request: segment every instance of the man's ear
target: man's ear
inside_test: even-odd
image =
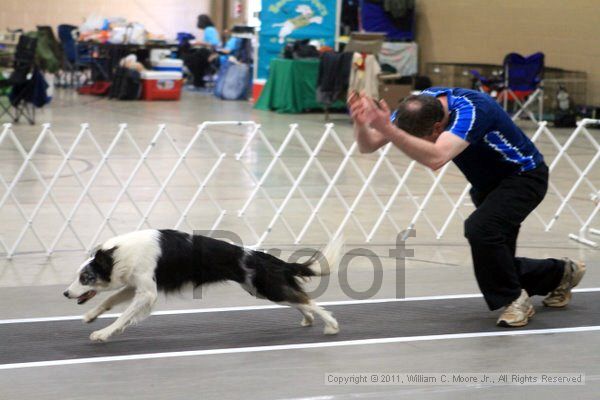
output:
[[[439,135],[438,135],[435,131],[430,134],[426,136],[423,136],[422,139],[432,143],[435,143]]]
[[[445,129],[445,127],[443,121],[440,121],[435,123],[434,122],[434,126],[433,133],[438,135],[442,133]]]
[[[433,131],[428,135],[422,138],[432,143],[435,143],[439,137],[443,132],[443,128],[439,128],[434,125]]]

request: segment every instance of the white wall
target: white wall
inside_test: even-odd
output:
[[[183,31],[197,33],[196,20],[198,14],[210,12],[211,0],[0,0],[0,30],[20,28],[34,29],[36,25],[49,25],[53,27],[64,23],[78,25],[90,14],[98,14],[105,17],[124,17],[129,21],[143,23],[147,30],[153,33],[164,34],[169,38],[175,37],[176,32]]]
[[[545,66],[587,72],[588,76],[587,98],[591,104],[600,105],[600,0],[418,0],[417,5],[417,38],[421,55],[421,68],[428,62],[479,63],[501,64],[504,56],[510,52],[525,54],[541,51],[545,53]]]
[[[260,20],[257,18],[255,18],[254,14],[261,11],[262,1],[260,0],[248,0],[246,12],[247,12],[247,17],[248,25],[257,27],[260,26]]]

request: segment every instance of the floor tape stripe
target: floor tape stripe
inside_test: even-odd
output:
[[[318,304],[324,306],[359,305],[366,304],[374,304],[396,302],[447,300],[477,298],[481,298],[482,294],[458,294],[454,295],[426,296],[418,297],[352,300],[320,302]],[[225,312],[251,311],[287,308],[287,306],[283,306],[271,304],[267,305],[230,307],[211,308],[189,309],[155,311],[150,315],[170,315]],[[83,319],[81,315],[74,315],[70,316],[40,317],[34,318],[10,319],[0,320],[0,325],[7,324],[27,323],[50,322],[79,320]],[[600,292],[600,288],[583,288],[579,289],[574,289],[573,292],[585,293]],[[99,318],[116,318],[121,314],[117,313],[101,315]]]
[[[487,332],[480,332],[432,335],[353,340],[333,342],[319,342],[313,343],[247,347],[175,352],[153,353],[130,355],[84,358],[7,364],[0,364],[0,370],[4,370],[84,364],[155,359],[201,356],[276,351],[339,347],[413,342],[491,337],[535,335],[550,334],[573,333],[600,331],[600,326],[583,326],[578,327],[529,330],[514,330]]]

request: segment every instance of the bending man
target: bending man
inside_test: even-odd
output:
[[[522,222],[537,206],[546,194],[548,182],[548,170],[542,155],[531,141],[514,123],[506,112],[487,94],[461,88],[432,88],[406,98],[392,116],[385,102],[376,103],[373,99],[355,94],[349,100],[357,143],[361,152],[372,152],[390,142],[411,158],[435,171],[452,160],[472,185],[471,196],[476,208],[465,222],[465,235],[470,244],[476,278],[487,304],[491,310],[504,309],[497,322],[498,326],[513,327],[525,326],[535,313],[530,297],[534,295],[547,295],[543,302],[547,307],[565,307],[571,299],[571,289],[579,283],[585,272],[584,264],[569,260],[520,258],[515,256],[517,237]]]

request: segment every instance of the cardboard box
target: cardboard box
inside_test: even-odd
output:
[[[389,83],[385,83],[385,81],[381,81],[379,85],[379,97],[385,101],[391,109],[395,109],[400,101],[411,94],[412,89],[412,85],[399,84]]]

